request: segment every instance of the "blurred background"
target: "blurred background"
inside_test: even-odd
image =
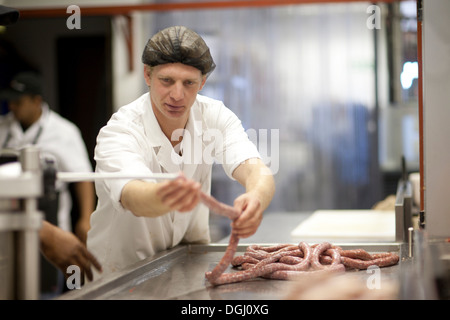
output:
[[[257,133],[267,131],[269,147],[265,159],[275,172],[277,191],[268,211],[279,212],[313,211],[320,209],[367,209],[390,194],[394,194],[401,174],[401,156],[405,157],[407,168],[410,172],[419,170],[419,155],[417,70],[416,1],[381,2],[351,1],[282,1],[283,5],[242,5],[242,1],[230,1],[227,7],[213,7],[214,1],[136,1],[79,0],[75,3],[81,9],[80,28],[69,29],[66,23],[73,12],[64,10],[74,1],[62,1],[0,0],[0,4],[24,10],[17,24],[0,29],[0,86],[7,85],[14,73],[26,68],[33,68],[41,72],[45,80],[44,95],[50,107],[80,127],[94,165],[93,154],[97,133],[115,111],[147,91],[143,77],[143,68],[140,57],[148,38],[161,29],[173,25],[186,25],[205,37],[217,66],[201,93],[221,100],[242,119],[245,129]],[[230,204],[243,189],[235,182],[229,180],[219,165],[214,165],[212,194],[222,201]],[[97,14],[86,14],[88,7],[99,7]],[[378,28],[369,27],[373,17],[379,23]],[[56,15],[50,8],[63,8]],[[379,11],[369,10],[374,4]],[[199,4],[194,10],[191,3]],[[107,10],[112,6],[118,10]]]

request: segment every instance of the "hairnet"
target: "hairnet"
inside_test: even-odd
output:
[[[203,75],[208,75],[215,69],[215,64],[211,55],[208,47],[202,38],[195,32],[183,26],[173,26],[160,31],[151,38],[148,41],[142,55],[142,63],[152,66],[169,63],[182,63],[199,69]]]

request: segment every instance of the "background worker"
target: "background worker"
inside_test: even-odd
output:
[[[7,101],[10,112],[0,118],[0,145],[2,150],[13,150],[17,151],[29,145],[34,145],[39,148],[41,157],[53,161],[57,171],[64,172],[88,172],[92,170],[85,145],[78,128],[74,124],[63,118],[51,109],[43,99],[41,80],[40,76],[33,72],[23,72],[16,75],[11,82],[9,87],[0,91],[0,99]],[[85,246],[90,216],[95,206],[95,194],[93,182],[76,182],[75,187],[80,210],[80,218],[73,230],[77,237],[73,233],[70,219],[72,200],[66,184],[56,181],[58,195],[54,201],[40,201],[40,210],[45,211],[45,220],[40,231],[41,249],[44,256],[65,275],[70,264],[79,264],[80,269],[90,278],[92,274],[91,267],[101,269],[100,265]],[[44,263],[42,267],[44,271],[43,276],[50,279],[43,282],[43,291],[51,290],[45,286],[53,287],[53,280],[58,283],[56,273],[54,278]]]
[[[2,149],[12,149],[19,150],[28,145],[34,145],[40,149],[41,157],[54,159],[57,171],[64,172],[92,172],[88,154],[79,130],[75,125],[51,110],[43,99],[40,75],[33,72],[22,72],[15,76],[11,82],[10,87],[0,92],[0,99],[8,101],[10,113],[0,118],[0,141]],[[75,234],[85,243],[87,231],[89,227],[89,218],[95,207],[95,195],[93,182],[76,182],[75,188],[80,209],[80,219],[74,227]],[[57,211],[57,223],[64,230],[71,231],[70,213],[72,200],[66,184],[58,183],[58,189],[60,193]]]

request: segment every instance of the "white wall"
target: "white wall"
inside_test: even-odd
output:
[[[424,56],[424,136],[425,186],[425,196],[426,230],[430,237],[450,237],[450,204],[449,200],[450,186],[450,90],[450,23],[449,15],[450,9],[450,0],[435,0],[433,1],[424,1],[423,40],[424,48],[423,52]]]
[[[119,16],[115,17],[112,22],[112,55],[113,89],[113,112],[122,106],[129,103],[147,91],[143,75],[143,65],[141,61],[141,56],[148,38],[152,35],[148,35],[144,32],[143,23],[147,18],[142,14],[136,13],[132,15],[132,36],[133,56],[130,58],[133,59],[133,69],[130,70],[128,64],[129,55],[126,42],[128,30],[126,26],[127,22],[125,17]]]
[[[143,21],[147,19],[145,13],[133,13],[132,20],[133,62],[134,66],[133,70],[129,70],[128,65],[127,36],[126,19],[122,16],[117,16],[112,19],[112,64],[113,86],[113,111],[135,99],[146,91],[145,83],[143,77],[141,58],[142,51],[149,36],[143,33]],[[21,9],[23,8],[63,7],[75,4],[81,8],[82,28],[83,33],[88,33],[94,30],[91,25],[86,25],[86,19],[83,19],[83,6],[129,5],[145,2],[141,0],[43,0],[39,1],[33,0],[0,0],[0,4]],[[54,51],[53,44],[47,42],[47,45],[39,47],[42,53],[36,57],[49,60],[54,60]],[[49,35],[45,39],[53,39],[51,35],[70,32],[65,25],[58,26],[52,25],[50,30],[43,34]],[[47,85],[51,88],[55,86],[53,79],[55,72],[53,69],[49,69],[45,76],[49,80]],[[51,105],[57,108],[54,96],[50,89],[48,89]],[[25,51],[31,50],[37,46],[33,41],[27,41],[28,48],[24,48]],[[33,37],[32,40],[41,41],[43,37]],[[49,68],[54,68],[51,64],[44,62]],[[27,23],[27,20],[22,20],[21,24]],[[43,62],[36,61],[40,66]],[[78,34],[82,31],[76,31]],[[147,3],[152,1],[144,1]]]
[[[56,40],[60,37],[99,35],[109,32],[108,19],[98,19],[95,17],[81,17],[81,30],[69,30],[66,25],[65,19],[19,19],[18,23],[7,28],[5,36],[13,42],[18,51],[29,63],[38,68],[42,75],[44,80],[44,97],[49,104],[54,110],[59,111],[57,90],[58,86],[57,79],[57,53]]]

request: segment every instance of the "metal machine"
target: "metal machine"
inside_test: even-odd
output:
[[[23,149],[20,155],[20,171],[18,175],[12,176],[1,176],[0,183],[0,281],[0,299],[38,299],[40,292],[40,273],[39,232],[44,214],[38,211],[38,199],[43,193],[43,179],[38,148],[31,147]]]
[[[84,173],[71,173],[57,172],[52,159],[42,159],[39,150],[32,145],[21,150],[19,154],[6,152],[1,153],[6,163],[0,166],[0,300],[9,299],[24,299],[28,300],[39,299],[40,295],[41,267],[40,263],[39,232],[44,219],[55,224],[56,219],[54,210],[46,210],[52,207],[52,201],[56,200],[56,182],[92,181],[98,179],[134,178],[139,179],[175,179],[177,174],[154,174],[150,176],[137,176],[126,174],[100,174],[88,172]]]

